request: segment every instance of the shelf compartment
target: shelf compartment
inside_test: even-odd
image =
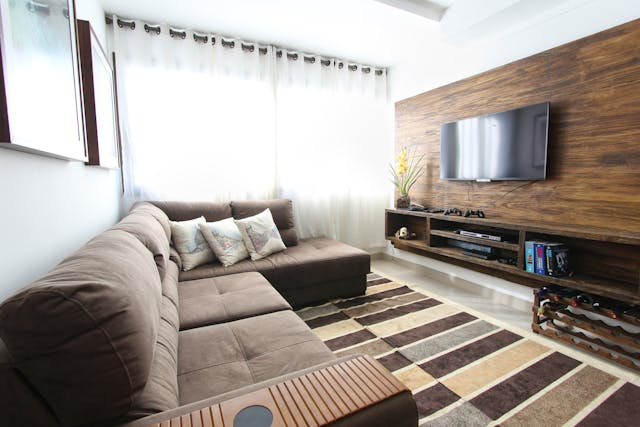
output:
[[[457,240],[487,246],[504,249],[512,251],[517,252],[519,248],[518,244],[501,241],[495,241],[487,239],[478,238],[467,236],[460,235],[451,231],[441,230],[436,230],[432,229],[430,232],[431,235]]]

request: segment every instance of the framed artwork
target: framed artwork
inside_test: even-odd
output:
[[[117,111],[113,68],[106,53],[95,34],[88,21],[78,20],[77,24],[83,99],[85,128],[88,156],[87,165],[115,168],[120,168],[120,150],[117,115]]]
[[[1,70],[0,109],[0,146],[68,159],[87,160],[84,132],[76,39],[75,5],[73,0],[0,0],[0,27],[1,35],[0,48]]]

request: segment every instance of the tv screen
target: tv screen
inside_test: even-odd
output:
[[[549,112],[549,101],[502,112],[475,117],[441,125],[441,147],[440,178],[448,180],[476,180],[480,181],[501,180],[544,180],[546,176],[547,145]]]

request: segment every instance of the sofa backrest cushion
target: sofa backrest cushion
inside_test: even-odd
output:
[[[171,239],[171,233],[170,220],[166,214],[160,209],[154,205],[150,203],[146,202],[137,202],[130,208],[130,213],[136,212],[140,212],[148,214],[152,216],[159,222],[163,229],[169,242]]]
[[[162,300],[161,283],[152,254],[136,237],[122,230],[108,230],[93,239],[46,275],[0,304],[0,337],[4,342],[12,365],[42,398],[63,425],[93,424],[118,417],[129,411],[135,398],[144,387],[148,379],[156,341]]]
[[[160,310],[160,320],[154,354],[147,383],[142,391],[135,399],[131,409],[121,421],[128,421],[140,418],[177,407],[179,403],[179,395],[177,373],[178,354],[179,308],[179,301],[177,285],[179,272],[176,264],[170,261],[168,265],[166,276],[162,283],[162,302]]]
[[[125,216],[119,223],[112,227],[112,229],[125,231],[133,235],[153,254],[161,280],[163,280],[165,276],[168,262],[170,258],[170,243],[162,226],[152,215],[142,209],[138,209]]]
[[[271,212],[274,221],[278,229],[285,246],[290,247],[298,244],[298,237],[294,222],[292,201],[288,199],[272,199],[274,200],[252,201],[235,201],[231,202],[232,216],[236,219],[241,219],[261,213],[268,208]]]
[[[194,219],[204,215],[207,222],[212,222],[221,220],[232,216],[231,207],[230,203],[206,202],[190,202],[152,201],[150,203],[162,210],[168,217],[172,221],[185,221]]]

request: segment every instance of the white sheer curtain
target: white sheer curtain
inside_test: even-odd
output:
[[[282,56],[277,59],[277,120],[278,178],[280,194],[293,200],[299,230],[303,237],[325,235],[362,248],[384,247],[384,209],[388,207],[391,188],[386,175],[387,163],[392,155],[392,107],[387,100],[385,71],[370,69],[366,72],[361,70],[359,65],[333,60],[328,64],[319,57],[305,56],[304,60],[292,61],[285,58],[296,53],[283,51]]]
[[[366,249],[384,245],[384,208],[388,206],[392,189],[386,178],[386,166],[393,153],[392,119],[393,111],[386,95],[386,71],[369,68],[363,71],[361,65],[262,46],[210,35],[206,41],[196,42],[192,31],[171,37],[170,27],[160,26],[160,35],[144,29],[144,23],[135,21],[135,30],[117,26],[118,18],[114,17],[110,43],[117,56],[118,88],[123,145],[126,202],[145,199],[222,200],[286,197],[293,199],[297,223],[302,237],[329,236]]]
[[[147,199],[206,200],[258,199],[275,197],[275,112],[273,82],[273,51],[271,47],[254,46],[251,51],[240,47],[241,41],[223,39],[218,36],[207,36],[207,41],[195,42],[191,31],[171,37],[169,27],[161,26],[157,36],[154,29],[146,33],[143,22],[135,22],[135,29],[119,28],[114,17],[112,45],[117,54],[118,89],[123,145],[123,158],[125,178],[125,197],[128,202]]]

